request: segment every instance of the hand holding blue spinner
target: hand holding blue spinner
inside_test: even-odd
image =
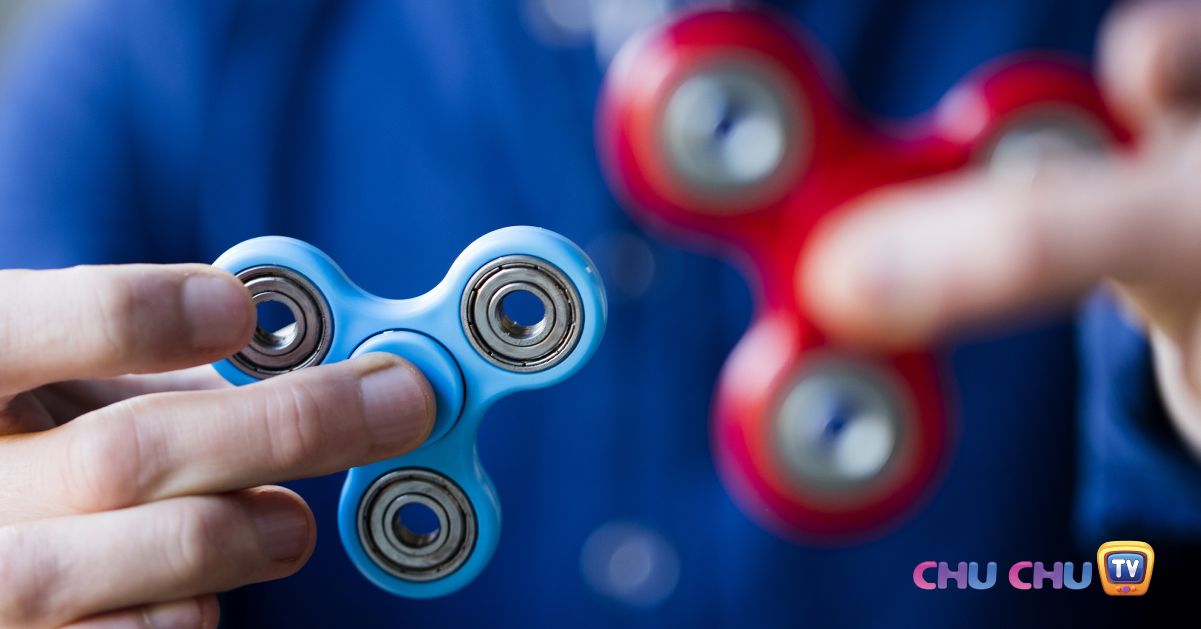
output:
[[[235,274],[249,289],[256,305],[270,301],[284,304],[296,322],[272,334],[259,328],[244,351],[215,365],[221,375],[238,386],[315,365],[340,361],[370,352],[391,352],[407,359],[424,372],[435,393],[437,411],[434,429],[423,446],[401,457],[350,470],[341,495],[337,520],[343,545],[357,568],[376,585],[399,596],[426,598],[448,594],[466,585],[486,566],[496,548],[500,527],[500,506],[493,487],[478,458],[475,442],[479,423],[490,404],[509,393],[548,386],[569,377],[585,364],[600,343],[607,317],[606,295],[596,270],[582,250],[560,235],[533,227],[508,227],[483,236],[462,252],[441,283],[425,295],[405,300],[389,300],[371,295],[352,283],[330,258],[307,243],[283,237],[262,237],[243,242],[223,254],[213,265]],[[504,297],[520,290],[534,295],[543,305],[544,319],[530,327],[517,324],[504,312]],[[438,529],[423,535],[414,534],[400,521],[400,508],[413,503],[424,505],[438,517]]]

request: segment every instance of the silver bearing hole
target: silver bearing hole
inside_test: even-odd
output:
[[[446,519],[446,514],[422,502],[415,501],[404,505],[398,509],[393,522],[393,528],[396,535],[401,542],[414,548],[420,548],[428,545],[436,540],[441,530],[441,522]]]
[[[411,558],[427,556],[441,549],[450,534],[450,517],[445,506],[419,488],[413,493],[399,496],[386,506],[383,519],[385,537],[388,545]],[[407,513],[411,524],[414,517],[421,519],[421,511],[432,516],[436,521],[431,530],[424,533],[416,533],[407,527],[404,520]],[[386,526],[388,522],[392,523],[390,530]],[[427,528],[415,523],[418,528]]]
[[[273,265],[265,265],[247,269],[237,274],[252,296],[259,322],[248,346],[230,359],[231,363],[245,373],[257,378],[266,378],[320,363],[328,351],[332,336],[332,320],[328,305],[321,293],[307,278],[292,269]]]
[[[303,340],[305,333],[305,326],[303,313],[296,302],[280,293],[266,292],[255,295],[253,300],[256,307],[257,324],[254,337],[254,341],[262,352],[276,355],[285,353]]]
[[[883,379],[867,370],[838,366],[829,366],[803,374],[784,397],[777,414],[777,448],[784,462],[799,482],[812,488],[837,490],[868,483],[882,474],[897,451],[904,436],[899,402]]]
[[[568,356],[578,342],[583,323],[583,311],[579,295],[570,279],[558,268],[543,259],[522,255],[512,255],[493,260],[478,270],[467,284],[461,302],[461,316],[463,327],[471,344],[484,359],[509,371],[532,372],[548,369]]]
[[[669,99],[664,112],[663,127],[664,139],[672,164],[681,176],[695,185],[711,190],[734,191],[753,186],[769,178],[784,162],[789,149],[789,139],[795,125],[782,96],[767,77],[755,71],[748,65],[744,67],[714,69],[691,76],[679,85]]]
[[[500,326],[515,344],[524,343],[533,344],[544,338],[553,326],[553,304],[545,292],[531,284],[515,283],[502,288],[493,299],[498,309],[493,315],[493,320],[500,320]]]

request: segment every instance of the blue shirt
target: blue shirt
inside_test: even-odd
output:
[[[754,626],[1009,625],[1015,618],[1130,621],[1149,609],[1146,600],[1113,604],[1097,589],[1021,591],[1008,587],[1005,571],[1016,561],[1093,563],[1099,542],[1130,536],[1163,548],[1195,542],[1201,529],[1201,476],[1166,423],[1151,379],[1146,342],[1103,296],[1089,304],[1083,326],[1057,321],[960,342],[944,351],[957,411],[957,446],[944,480],[917,516],[885,537],[850,548],[810,548],[787,543],[757,528],[735,508],[716,479],[708,441],[709,402],[719,368],[749,321],[753,301],[745,281],[724,263],[650,239],[631,225],[601,180],[591,127],[602,72],[590,47],[552,48],[531,37],[517,2],[454,2],[275,0],[98,0],[76,3],[39,23],[9,67],[0,118],[0,267],[54,267],[83,263],[211,261],[234,243],[268,233],[302,238],[325,250],[366,290],[393,298],[415,296],[434,286],[462,248],[485,232],[515,223],[543,226],[577,241],[594,257],[612,293],[611,319],[604,343],[577,376],[551,389],[514,395],[496,405],[483,422],[478,447],[504,505],[505,527],[493,562],[474,583],[452,596],[424,602],[395,598],[373,587],[354,570],[336,539],[335,508],[343,474],[290,483],[313,507],[321,533],[313,559],[296,577],[241,588],[223,598],[226,627],[433,626]],[[891,1],[802,2],[786,7],[831,50],[858,99],[874,114],[905,117],[925,110],[970,69],[1006,51],[1042,46],[1090,55],[1105,1]],[[599,592],[581,575],[582,547],[595,530],[632,525],[678,561],[678,584],[661,604],[633,608]],[[924,561],[999,563],[998,585],[988,591],[922,590],[912,584],[913,567]],[[1163,609],[1189,579],[1181,554],[1160,551],[1152,600]],[[653,259],[653,274],[630,277],[629,255]]]

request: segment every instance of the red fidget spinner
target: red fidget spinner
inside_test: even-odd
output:
[[[744,265],[759,297],[752,325],[726,360],[717,386],[712,421],[713,451],[724,485],[748,516],[777,534],[806,541],[858,541],[897,522],[929,493],[952,447],[942,377],[930,351],[870,356],[835,345],[811,320],[795,291],[798,261],[816,224],[851,200],[877,187],[954,170],[973,164],[994,169],[1060,151],[1098,150],[1130,139],[1109,115],[1085,66],[1056,58],[1026,56],[989,64],[958,83],[931,113],[885,131],[866,122],[838,97],[816,62],[815,45],[799,28],[774,15],[746,9],[688,13],[627,44],[608,71],[598,110],[598,144],[610,183],[636,218],[650,227],[714,241]]]

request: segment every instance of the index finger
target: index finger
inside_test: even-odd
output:
[[[49,271],[5,270],[0,273],[0,398],[2,399],[50,382],[87,378],[103,378],[132,373],[156,373],[209,363],[231,355],[249,343],[256,319],[249,293],[235,277],[208,265],[139,265],[81,267]]]
[[[824,328],[845,341],[887,347],[907,347],[925,343],[950,328],[1072,299],[1107,275],[1131,282],[1184,282],[1201,263],[1196,243],[1201,235],[1201,213],[1194,212],[1190,200],[1201,198],[1187,173],[1200,160],[1187,154],[1188,142],[1181,141],[1181,151],[1165,156],[1083,159],[1046,165],[1032,181],[1023,182],[977,172],[883,190],[820,228],[798,271],[797,296]]]

